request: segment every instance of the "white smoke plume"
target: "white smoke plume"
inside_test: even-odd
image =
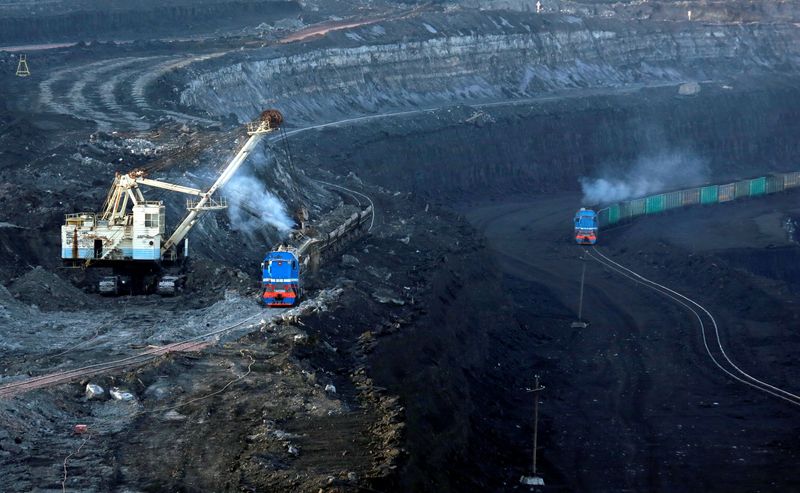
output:
[[[708,178],[708,163],[700,158],[691,154],[676,152],[638,158],[632,168],[621,176],[608,171],[603,177],[595,178],[583,177],[579,178],[584,196],[583,203],[587,205],[607,204],[624,200],[641,197],[652,194],[701,184],[706,182]]]
[[[265,184],[254,177],[240,172],[225,186],[225,195],[228,200],[228,214],[233,228],[250,234],[267,225],[273,226],[281,233],[287,233],[293,226],[294,222],[289,216],[283,203],[279,198],[267,190]]]

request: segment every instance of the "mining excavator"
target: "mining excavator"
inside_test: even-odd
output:
[[[113,275],[102,277],[97,288],[100,293],[106,295],[145,293],[155,291],[162,295],[173,295],[182,288],[183,280],[179,267],[188,255],[188,233],[204,213],[225,208],[227,204],[224,199],[215,195],[232,177],[264,136],[278,128],[284,119],[278,110],[265,110],[257,121],[247,124],[248,139],[207,191],[148,178],[143,170],[135,170],[125,174],[117,173],[100,212],[84,212],[65,215],[65,224],[61,227],[62,247],[61,257],[65,265],[76,267],[104,267],[113,269]],[[149,186],[189,195],[186,215],[170,235],[166,236],[165,207],[163,201],[147,201],[139,186]]]

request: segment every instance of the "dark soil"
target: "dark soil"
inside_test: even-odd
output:
[[[513,374],[540,372],[547,388],[542,407],[545,444],[542,453],[553,484],[577,491],[608,491],[631,490],[678,491],[687,490],[726,491],[797,488],[799,478],[785,474],[800,451],[784,440],[798,431],[792,406],[733,381],[716,368],[706,354],[695,319],[678,305],[588,261],[584,316],[592,324],[585,330],[569,328],[576,313],[581,250],[564,239],[568,204],[579,197],[556,199],[543,196],[510,204],[470,207],[469,218],[486,233],[497,252],[510,260],[502,263],[521,330],[509,330],[535,349],[526,364],[519,364]],[[787,283],[754,275],[761,263],[729,262],[731,255],[721,243],[715,251],[687,249],[672,242],[671,238],[697,219],[719,225],[743,223],[759,218],[760,211],[745,204],[718,207],[718,215],[701,208],[675,212],[668,217],[646,218],[601,235],[601,248],[616,260],[707,305],[720,324],[723,344],[734,362],[773,384],[790,389],[797,376],[796,350],[800,339],[789,327],[800,316]],[[785,213],[796,208],[796,196],[788,194],[762,199],[766,206]]]

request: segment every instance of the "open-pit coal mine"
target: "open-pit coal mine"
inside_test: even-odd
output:
[[[0,492],[180,492],[800,491],[800,304],[800,9],[792,2],[493,0],[407,3],[356,0],[127,2],[0,0]]]

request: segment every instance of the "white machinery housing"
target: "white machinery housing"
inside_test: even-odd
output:
[[[132,207],[132,213],[109,218],[88,212],[66,215],[66,224],[62,226],[62,259],[74,261],[108,260],[112,261],[135,260],[158,261],[162,259],[161,248],[165,233],[165,207],[161,201],[143,201]]]

